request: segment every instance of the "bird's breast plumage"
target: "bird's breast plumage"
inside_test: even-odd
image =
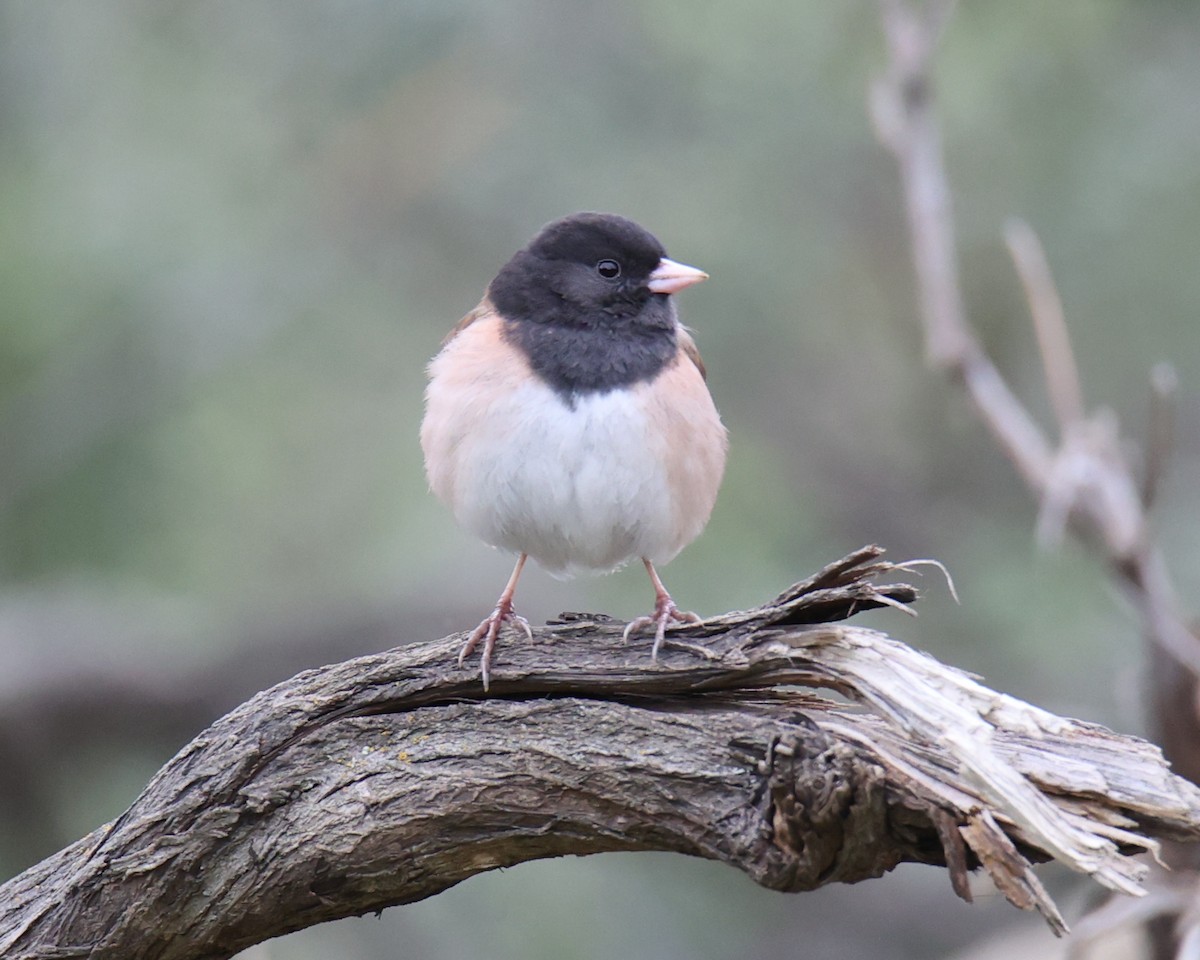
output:
[[[431,364],[422,442],[431,486],[464,527],[494,546],[531,555],[554,575],[611,570],[636,557],[664,564],[701,532],[711,512],[725,463],[726,435],[700,371],[681,348],[691,345],[682,327],[672,329],[672,350],[654,373],[618,387],[569,393],[537,373],[498,315],[484,310],[446,344]]]

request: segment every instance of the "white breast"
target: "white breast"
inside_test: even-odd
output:
[[[461,439],[457,454],[454,512],[459,522],[486,542],[505,549],[529,554],[554,575],[568,576],[581,571],[607,571],[639,556],[665,563],[681,549],[665,464],[658,461],[648,436],[645,404],[627,390],[581,396],[572,407],[545,384],[533,379],[492,405]]]
[[[500,320],[486,308],[486,302],[467,319],[431,363],[421,437],[431,489],[451,508],[460,524],[488,543],[510,551],[527,553],[554,575],[611,570],[637,557],[665,564],[701,532],[713,508],[725,464],[726,434],[698,367],[682,354],[656,377],[627,389],[583,395],[570,405],[531,372],[526,358],[507,343]],[[678,332],[686,352],[691,340],[681,327]]]

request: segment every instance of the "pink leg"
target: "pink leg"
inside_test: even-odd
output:
[[[498,634],[505,621],[513,621],[523,629],[527,637],[532,641],[532,632],[527,620],[514,613],[513,598],[519,577],[528,556],[522,553],[519,557],[508,582],[498,600],[494,611],[473,630],[460,652],[458,663],[461,668],[466,657],[471,654],[482,638],[484,642],[481,663],[481,673],[485,693],[489,689],[492,655]]]
[[[628,623],[623,633],[623,639],[627,642],[633,632],[647,626],[655,625],[655,640],[652,650],[652,660],[656,661],[659,650],[665,640],[665,631],[668,624],[673,621],[681,623],[693,623],[700,622],[701,618],[693,613],[679,610],[666,589],[650,560],[643,558],[643,562],[654,586],[656,594],[655,606],[653,615],[639,617]]]

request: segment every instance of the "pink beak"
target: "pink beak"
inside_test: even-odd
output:
[[[671,294],[708,278],[708,274],[696,268],[676,262],[664,257],[650,274],[648,286],[653,293],[662,294]]]

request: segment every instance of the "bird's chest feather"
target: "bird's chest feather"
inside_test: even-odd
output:
[[[451,507],[459,523],[489,544],[535,557],[552,575],[612,569],[639,556],[665,563],[698,534],[712,509],[724,464],[725,433],[698,369],[678,356],[656,376],[625,388],[581,393],[568,398],[533,373],[527,359],[502,336],[502,327],[493,316],[466,325],[431,363],[422,440],[431,488]]]
[[[642,396],[625,390],[585,394],[568,403],[559,393],[540,381],[532,379],[489,407],[486,429],[478,429],[461,446],[455,509],[463,523],[491,544],[532,554],[553,572],[570,572],[575,569],[610,569],[641,554],[648,542],[664,539],[672,514],[667,468],[656,454],[656,445],[649,433],[653,429]]]

